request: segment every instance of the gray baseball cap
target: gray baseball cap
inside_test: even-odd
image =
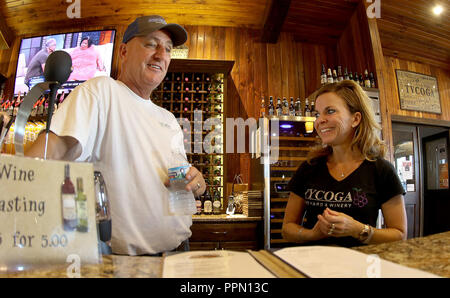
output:
[[[147,16],[143,16],[139,17],[128,26],[124,34],[122,42],[127,43],[131,39],[136,36],[144,36],[155,31],[163,29],[170,33],[173,46],[177,46],[181,45],[186,42],[187,38],[187,33],[185,29],[181,26],[177,24],[171,23],[167,24],[164,18],[158,15],[151,15]]]

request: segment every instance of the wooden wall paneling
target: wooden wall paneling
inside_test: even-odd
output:
[[[293,63],[297,66],[296,69],[296,76],[298,84],[298,92],[295,99],[296,101],[297,97],[301,99],[305,98],[305,88],[306,90],[305,81],[305,72],[303,60],[303,49],[301,45],[301,43],[294,43],[294,58]]]

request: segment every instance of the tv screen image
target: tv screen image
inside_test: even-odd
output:
[[[27,38],[22,39],[18,59],[14,92],[15,96],[20,92],[23,94],[31,89],[36,84],[44,81],[43,71],[45,66],[45,62],[47,58],[53,51],[62,50],[70,54],[72,59],[73,70],[67,82],[63,84],[62,88],[69,91],[81,83],[91,78],[99,76],[110,76],[115,35],[115,30],[104,30],[100,31],[89,31],[68,33]]]

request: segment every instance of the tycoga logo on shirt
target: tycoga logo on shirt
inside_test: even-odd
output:
[[[306,204],[310,206],[326,207],[333,208],[346,208],[357,207],[361,208],[367,205],[368,201],[366,193],[361,190],[363,189],[354,188],[349,192],[338,192],[322,190],[312,189],[307,189],[305,193]]]

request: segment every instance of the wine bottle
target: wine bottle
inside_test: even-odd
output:
[[[202,196],[198,196],[197,198],[196,196],[196,208],[197,210],[196,215],[200,215],[202,212]]]
[[[221,206],[220,193],[218,191],[214,191],[213,196],[213,204],[212,202],[213,208],[213,214],[218,215],[221,213]]]
[[[302,113],[301,102],[299,98],[298,97],[296,102],[295,109],[295,116],[302,116]]]
[[[282,115],[286,116],[289,115],[289,104],[286,98],[287,97],[283,97],[282,110]]]
[[[359,77],[357,72],[355,71],[354,77],[354,81],[358,84],[359,84]]]
[[[324,64],[322,64],[321,80],[321,85],[323,85],[327,84],[327,76]]]
[[[338,82],[340,82],[344,80],[342,73],[342,69],[341,66],[338,66],[338,71],[337,78]]]
[[[364,87],[364,82],[363,75],[361,72],[359,79],[359,83],[361,87]]]
[[[305,117],[311,117],[311,110],[310,110],[308,98],[306,98],[305,101]]]
[[[211,197],[208,190],[207,189],[204,198],[204,205],[203,203],[204,209],[204,214],[207,215],[211,215],[212,213],[212,204]]]
[[[368,71],[369,70],[365,69],[364,76],[364,86],[370,88],[371,86],[370,78],[369,77]]]
[[[333,82],[336,82],[334,83],[338,82],[338,77],[337,76],[336,69],[333,69]]]
[[[311,109],[311,116],[314,117],[316,116],[315,105],[315,103],[312,99],[310,105],[311,103],[310,111]]]
[[[62,214],[64,230],[68,231],[72,231],[76,229],[77,223],[77,219],[75,197],[75,189],[73,184],[70,178],[70,165],[66,163],[65,168],[65,177],[61,189]]]
[[[344,76],[344,80],[349,80],[350,78],[348,72],[347,67],[345,67]]]
[[[264,96],[262,96],[261,99],[260,113],[259,117],[261,118],[265,117],[265,109]]]
[[[289,115],[291,116],[295,116],[295,109],[293,97],[290,97]]]
[[[268,114],[270,116],[274,116],[274,109],[273,98],[271,95],[269,99]]]
[[[280,117],[282,114],[282,110],[281,99],[279,98],[277,98],[276,114],[276,116]]]
[[[335,82],[333,80],[332,72],[330,68],[328,68],[327,75],[327,83],[331,83]]]
[[[376,85],[373,73],[371,71],[370,76],[371,89],[372,88],[376,88]]]
[[[82,178],[78,177],[77,180],[77,195],[75,200],[76,202],[77,224],[76,229],[80,232],[87,232],[88,230],[88,222],[87,205],[87,201],[86,196],[84,193],[83,185],[83,181]]]

